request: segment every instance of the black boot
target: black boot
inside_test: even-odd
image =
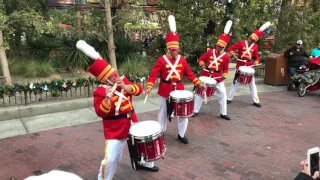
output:
[[[254,106],[261,108],[262,107],[260,103],[253,103]]]
[[[178,140],[183,143],[186,144],[190,143],[189,142],[186,136],[185,136],[182,138],[179,134],[178,136]]]
[[[231,120],[231,119],[228,115],[224,115],[220,114],[220,118],[222,118],[226,120]]]
[[[230,104],[232,101],[231,100],[227,100],[227,104]]]
[[[159,171],[159,168],[156,166],[154,166],[151,168],[140,165],[139,166],[139,170],[147,170],[145,171],[155,172]]]
[[[195,117],[199,114],[194,112],[192,116],[193,117]]]

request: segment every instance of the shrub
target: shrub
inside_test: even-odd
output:
[[[147,76],[150,72],[153,65],[156,59],[151,58],[146,56],[136,55],[132,55],[125,58],[125,59],[121,64],[118,69],[120,74],[125,74],[128,78],[136,76],[140,77],[141,76]]]
[[[47,77],[55,73],[55,70],[51,64],[47,62],[31,61],[27,64],[25,74],[23,74],[27,77]]]
[[[9,60],[8,63],[10,74],[15,75],[20,75],[25,73],[26,71],[27,66],[29,62],[28,60],[24,59],[23,60],[13,59],[14,60]],[[1,71],[2,73],[2,68]]]

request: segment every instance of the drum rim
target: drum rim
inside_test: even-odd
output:
[[[211,78],[207,76],[200,76],[199,79],[202,83],[204,83],[208,86],[209,85],[214,85],[209,87],[215,87],[217,85],[217,81],[213,78]],[[214,83],[206,82],[204,79],[203,81],[201,77],[204,77],[206,79],[210,78],[210,80],[214,80]]]
[[[174,98],[171,96],[170,95],[170,100],[173,100],[171,101],[179,103],[182,102],[189,102],[193,101],[193,95],[192,97],[184,98]]]
[[[140,142],[150,142],[154,140],[155,140],[164,134],[164,132],[161,126],[161,130],[151,135],[145,136],[136,136],[132,134],[129,132],[131,136],[133,136],[135,139],[140,140],[142,141]]]

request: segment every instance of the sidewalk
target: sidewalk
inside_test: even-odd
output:
[[[228,112],[233,120],[227,121],[219,118],[219,104],[214,100],[203,106],[198,116],[189,122],[186,134],[190,142],[186,145],[179,142],[177,138],[177,122],[174,118],[172,123],[168,123],[165,135],[165,143],[167,150],[163,159],[159,159],[155,163],[161,170],[155,173],[144,171],[134,171],[131,167],[127,148],[124,148],[122,159],[118,165],[114,180],[162,180],[166,179],[183,180],[246,180],[293,179],[300,171],[300,161],[305,159],[308,148],[319,146],[319,110],[320,106],[318,92],[310,92],[303,98],[299,97],[296,91],[289,92],[284,89],[287,87],[274,87],[260,84],[258,87],[262,108],[253,107],[250,95],[236,96],[232,103],[228,105]],[[0,180],[22,180],[29,176],[48,172],[55,169],[71,172],[80,176],[85,180],[96,180],[99,167],[104,156],[105,142],[101,123],[90,108],[59,113],[55,113],[36,117],[24,120],[27,130],[35,132],[23,135],[0,139]],[[148,103],[144,105],[142,100],[135,102],[138,113],[138,117],[141,121],[148,120],[155,120],[158,114],[157,110],[145,112],[158,107],[158,97],[148,99]],[[34,123],[34,127],[30,126],[32,121],[43,122],[42,125],[56,121],[58,126],[65,121],[73,120],[76,124],[88,118],[95,122],[53,129],[35,133],[36,129],[40,130],[39,124]],[[239,87],[239,95],[248,93],[248,87]]]

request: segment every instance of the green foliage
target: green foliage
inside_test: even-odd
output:
[[[123,63],[122,62],[119,68],[118,67],[119,73],[127,75],[125,76],[127,77],[146,77],[149,73],[156,60],[157,59],[145,56],[137,55],[134,55],[126,57]]]
[[[279,14],[276,10],[277,4],[274,3],[274,1],[253,1],[243,0],[234,1],[234,19],[237,21],[233,21],[232,30],[233,35],[229,43],[229,45],[237,42],[241,40],[248,39],[252,33],[266,22],[269,21],[273,24],[277,21],[275,21]],[[219,26],[220,30],[218,31],[223,32],[224,26]],[[272,29],[276,26],[272,25]],[[260,40],[258,43],[262,42]]]
[[[166,41],[164,36],[163,35],[159,35],[157,36],[156,36],[154,40],[152,42],[152,48],[154,48],[155,49],[157,53],[156,52],[156,57],[157,57],[166,53],[167,50],[166,45]]]
[[[42,94],[43,92],[47,92],[51,91],[53,97],[59,97],[61,92],[70,90],[72,88],[76,89],[80,87],[86,87],[90,84],[98,84],[102,83],[98,80],[94,78],[89,77],[87,78],[81,78],[74,81],[61,79],[48,82],[44,82],[38,83],[27,82],[23,84],[17,84],[17,83],[11,86],[0,86],[0,98],[4,98],[4,95],[9,96],[14,96],[17,92],[21,93],[22,92],[29,94]]]
[[[143,17],[144,12],[143,12],[141,7],[133,8],[130,6],[123,6],[122,8],[117,11],[117,22],[120,27],[125,27],[123,26],[127,23],[137,24]]]
[[[316,47],[318,42],[320,38],[319,31],[320,31],[319,20],[320,12],[318,8],[320,3],[316,0],[305,1],[306,5],[301,8],[297,2],[293,7],[288,0],[283,0],[281,7],[282,11],[279,17],[279,23],[277,27],[276,35],[276,39],[274,45],[273,52],[281,52],[285,51],[288,43],[295,44],[298,39],[303,40],[304,44],[304,48],[309,52],[315,47]]]
[[[27,65],[25,75],[27,77],[33,77],[31,78],[38,77],[47,77],[55,73],[55,70],[51,64],[47,62],[40,62],[32,61]]]
[[[141,52],[143,47],[143,44],[139,41],[132,41],[131,39],[127,38],[126,38],[122,35],[116,35],[115,38],[116,53],[117,63],[120,64],[129,56],[133,55],[131,54],[136,54]]]
[[[91,63],[91,59],[90,59],[83,53],[78,49],[77,49],[75,45],[77,41],[77,39],[67,38],[65,38],[63,44],[59,50],[63,58],[64,62],[65,65],[72,68],[82,68],[86,67]]]
[[[11,74],[20,76],[31,77],[47,77],[55,73],[56,72],[53,66],[50,62],[41,61],[24,59],[19,59],[21,60],[15,59],[13,59],[8,62],[9,64],[9,69]],[[2,74],[2,70],[0,67],[0,71]]]
[[[56,50],[60,48],[63,42],[61,38],[58,38],[51,35],[46,35],[34,40],[28,39],[27,41],[28,47],[28,51],[30,56],[35,58],[38,59],[48,59],[51,51],[54,50]]]
[[[192,53],[195,49],[205,51],[207,41],[204,35],[204,28],[206,28],[209,20],[220,21],[222,20],[224,13],[223,7],[218,7],[213,5],[212,1],[208,0],[198,0],[194,1],[186,0],[172,1],[168,0],[164,0],[163,3],[166,7],[175,12],[174,17],[175,15],[177,26],[177,31],[180,35],[180,43],[181,49],[183,54],[188,54]],[[219,32],[215,32],[215,37],[221,33]],[[169,30],[167,28],[167,33]]]

